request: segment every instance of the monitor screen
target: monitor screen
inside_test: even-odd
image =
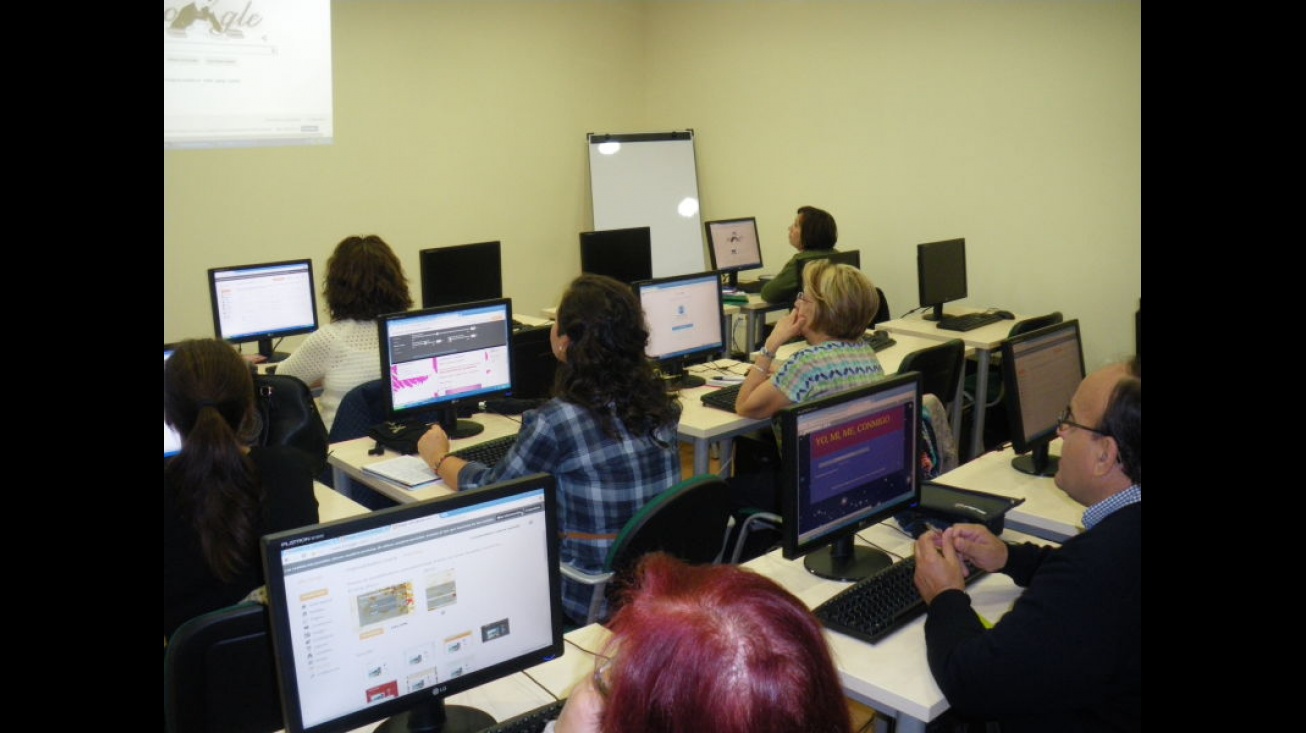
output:
[[[640,281],[635,286],[650,334],[645,354],[657,362],[671,391],[705,384],[705,379],[685,373],[684,366],[692,361],[714,358],[726,348],[722,297],[719,277],[714,271]]]
[[[181,445],[181,437],[178,431],[169,425],[164,421],[164,459],[175,455],[180,451]],[[163,358],[166,366],[167,359],[172,355],[174,349],[171,344],[165,344],[164,349]]]
[[[496,722],[484,711],[445,704],[444,698],[560,656],[563,648],[557,504],[554,478],[546,473],[266,536],[261,541],[272,640],[287,732],[330,733],[349,730],[390,717],[377,731],[442,730],[447,733],[479,730]]]
[[[944,316],[944,304],[967,298],[965,239],[959,238],[917,245],[917,266],[919,298],[921,307],[931,307],[934,311],[924,316],[926,320],[941,320]]]
[[[419,252],[419,260],[423,308],[502,298],[501,245],[499,240],[479,243],[424,249]]]
[[[755,216],[711,221],[704,223],[712,269],[727,275],[727,285],[732,288],[738,286],[738,271],[743,270],[762,268],[763,262]]]
[[[473,404],[486,398],[508,393],[512,387],[511,362],[511,299],[498,299],[389,314],[378,317],[378,339],[382,377],[389,380],[389,389],[384,391],[390,420],[409,424],[438,422],[451,438],[469,437],[482,432],[483,426],[471,420],[458,420],[457,409],[460,404]]]
[[[803,555],[809,572],[836,580],[858,580],[890,565],[893,559],[881,551],[853,544],[854,534],[916,504],[920,497],[919,459],[920,375],[910,371],[859,387],[786,408],[779,413],[781,432],[781,523],[783,556],[789,560]]]
[[[1011,463],[1017,470],[1034,475],[1053,476],[1057,469],[1057,458],[1049,456],[1048,447],[1057,434],[1057,420],[1085,376],[1078,320],[1071,320],[1009,338],[1001,344],[1001,358],[1005,403],[1004,408],[1010,425],[1013,450],[1018,454]]]
[[[579,236],[582,273],[606,275],[626,284],[630,284],[652,278],[651,229],[646,227],[581,232]]]
[[[273,362],[283,360],[289,354],[274,351],[273,339],[315,331],[317,327],[316,295],[311,259],[298,260],[208,269],[208,279],[216,337],[235,343],[257,342],[259,354]]]

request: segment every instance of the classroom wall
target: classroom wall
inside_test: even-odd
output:
[[[960,236],[967,238],[971,304],[1033,314],[1056,310],[1081,320],[1089,369],[1133,351],[1133,313],[1141,296],[1141,3],[1102,0],[918,2],[634,0],[428,0],[421,2],[338,0],[332,3],[335,80],[335,142],[332,146],[165,152],[164,341],[213,334],[204,278],[207,267],[311,256],[320,276],[334,244],[348,234],[379,233],[399,251],[418,299],[418,249],[497,238],[503,241],[505,289],[519,312],[534,314],[552,304],[579,268],[577,232],[591,228],[586,133],[694,129],[703,219],[757,215],[768,272],[775,272],[791,254],[785,233],[797,205],[812,204],[833,212],[840,226],[840,247],[861,249],[863,268],[886,293],[895,317],[916,306],[915,243]]]

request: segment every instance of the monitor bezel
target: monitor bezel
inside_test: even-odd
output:
[[[921,408],[921,374],[913,371],[882,378],[872,383],[824,396],[783,409],[778,414],[781,431],[780,445],[781,465],[780,507],[781,511],[781,545],[783,557],[791,560],[810,555],[844,540],[850,540],[859,532],[919,503],[922,485],[919,451]],[[816,411],[833,408],[854,401],[901,389],[908,384],[914,385],[914,414],[908,427],[907,460],[910,466],[913,489],[910,496],[893,504],[883,505],[860,517],[848,519],[821,534],[802,539],[798,520],[800,495],[799,482],[800,477],[798,425],[800,418]]]
[[[1082,333],[1077,319],[1071,319],[1004,339],[999,348],[1003,389],[1003,408],[1008,420],[1012,449],[1016,456],[1012,463],[1025,472],[1036,471],[1038,475],[1052,475],[1055,464],[1047,454],[1049,444],[1057,437],[1058,429],[1056,418],[1068,403],[1079,383],[1072,389],[1049,423],[1030,435],[1026,425],[1020,399],[1020,359],[1017,352],[1020,346],[1029,342],[1039,340],[1062,331],[1073,331],[1078,360],[1079,382],[1083,380],[1086,375],[1083,351]]]
[[[315,332],[319,326],[319,317],[317,307],[317,284],[314,277],[313,261],[308,258],[210,268],[206,271],[210,299],[212,320],[216,337],[233,344],[260,343],[259,353],[271,360],[273,356],[271,340]],[[307,266],[309,303],[312,323],[233,335],[224,334],[222,320],[219,309],[218,275],[222,273],[257,270],[291,266]],[[265,353],[264,344],[268,346]]]
[[[423,309],[459,303],[503,298],[502,245],[498,239],[488,241],[428,248],[419,251],[419,271]],[[438,271],[439,259],[457,253],[477,253],[482,259],[482,267],[476,268],[475,276],[479,278],[492,271],[496,280],[496,287],[472,298],[460,301],[440,297],[437,285],[449,283],[465,276],[463,272],[451,273]]]
[[[968,280],[966,246],[966,239],[962,237],[917,244],[917,271],[919,304],[921,308],[929,308],[933,311],[925,316],[926,320],[937,320],[943,317],[945,304],[968,298]]]
[[[757,224],[756,217],[752,216],[711,220],[704,222],[704,229],[708,252],[712,269],[726,276],[731,287],[736,287],[738,283],[738,273],[747,270],[759,269],[764,267],[764,257]],[[752,229],[754,241],[757,245],[757,256],[755,262],[741,265],[729,266],[720,265],[717,249],[717,243],[713,235],[713,225],[721,225],[742,224],[747,223]]]
[[[561,600],[560,540],[556,480],[551,474],[535,474],[423,501],[403,504],[362,514],[263,536],[260,542],[261,560],[266,584],[269,627],[287,733],[336,733],[347,731],[415,709],[423,702],[432,702],[431,691],[436,691],[440,700],[562,656],[564,649],[564,616]],[[429,690],[412,692],[308,728],[303,726],[288,605],[284,585],[272,581],[281,576],[281,556],[275,549],[281,545],[324,541],[434,514],[462,510],[476,505],[493,503],[543,489],[546,567],[549,587],[548,608],[539,611],[549,613],[551,621],[551,640],[549,645],[451,679]]]
[[[438,420],[444,429],[452,435],[457,423],[457,410],[460,406],[472,405],[489,398],[505,395],[512,391],[513,379],[512,356],[512,301],[509,297],[412,310],[382,315],[377,318],[377,334],[381,373],[381,378],[387,380],[387,388],[382,390],[386,415],[394,422],[411,422],[429,417]],[[505,346],[508,350],[507,355],[508,383],[489,389],[449,396],[396,410],[391,380],[392,362],[389,333],[392,323],[464,311],[491,309],[503,309]]]
[[[631,286],[635,283],[653,278],[651,227],[644,226],[594,230],[582,232],[578,234],[581,269],[582,274],[598,274],[607,276]],[[647,270],[641,267],[637,275],[632,277],[618,277],[606,272],[598,272],[593,268],[594,264],[593,258],[598,248],[613,246],[613,242],[619,242],[621,246],[629,246],[633,244],[641,250],[636,253],[628,251],[627,255],[635,254],[642,257],[646,254]],[[637,241],[630,239],[633,233],[642,231],[645,235]]]
[[[683,372],[683,364],[699,357],[710,358],[715,354],[723,353],[727,347],[728,334],[725,327],[723,312],[723,299],[719,284],[719,277],[715,271],[706,271],[637,281],[631,284],[645,314],[645,322],[649,329],[649,341],[646,345],[646,356],[664,369],[674,372]],[[715,301],[715,322],[719,336],[719,343],[712,346],[703,346],[684,351],[667,354],[653,354],[649,353],[653,343],[652,325],[649,321],[644,302],[645,289],[654,289],[682,283],[701,281],[712,281]]]

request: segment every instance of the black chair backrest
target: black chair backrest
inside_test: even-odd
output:
[[[881,288],[876,287],[877,296],[878,294],[879,305],[870,325],[874,327],[881,323],[892,319],[886,296]]]
[[[823,259],[831,260],[836,263],[848,264],[860,270],[860,250],[838,250],[832,249],[820,256],[796,260],[798,290],[803,288],[803,272],[808,263]]]
[[[1012,337],[1026,333],[1049,326],[1059,324],[1064,320],[1061,312],[1057,311],[1041,316],[1033,317],[1017,322],[1012,326],[1008,336]]]
[[[261,603],[243,602],[190,619],[179,627],[168,641],[164,656],[164,720],[166,733],[216,733],[220,732],[265,733],[281,730],[284,726],[266,608]]]
[[[961,339],[953,339],[912,352],[903,358],[897,372],[918,371],[922,376],[922,393],[933,393],[946,405],[952,408],[957,394],[961,372],[965,364],[965,345]]]
[[[730,514],[730,492],[724,479],[714,474],[704,474],[687,479],[664,491],[647,504],[627,522],[609,553],[609,565],[616,578],[635,564],[638,558],[649,552],[661,550],[691,564],[709,563],[718,559],[723,547]]]
[[[370,427],[387,420],[384,390],[386,386],[385,379],[376,379],[357,385],[346,393],[339,404],[329,434],[329,442],[334,443],[366,436]]]

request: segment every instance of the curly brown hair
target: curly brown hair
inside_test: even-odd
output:
[[[323,290],[331,320],[374,320],[380,315],[409,310],[414,303],[408,288],[408,281],[400,261],[388,244],[377,235],[345,237],[336,247],[328,261]]]

